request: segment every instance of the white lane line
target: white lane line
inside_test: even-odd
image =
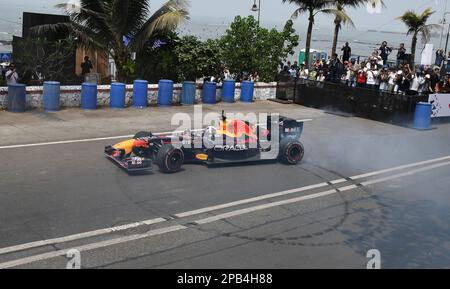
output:
[[[86,251],[97,249],[128,242],[168,233],[182,230],[188,228],[180,225],[154,230],[148,232],[144,234],[139,234],[123,237],[113,239],[100,242],[93,243],[78,247],[77,246],[77,250],[81,252]],[[0,269],[6,269],[28,264],[53,258],[66,255],[68,251],[68,249],[64,250],[60,250],[28,257],[7,262],[0,264]]]
[[[68,144],[81,143],[92,142],[108,140],[124,139],[129,138],[131,138],[135,135],[126,135],[122,136],[116,136],[108,137],[94,138],[86,139],[72,140],[62,141],[48,142],[40,143],[26,144],[18,145],[0,146],[0,149],[13,149],[18,148],[37,147],[42,146],[59,145]],[[155,133],[153,134],[157,136],[160,135],[164,135],[176,133],[183,133],[180,131],[173,131],[169,132],[165,132]],[[200,130],[191,130],[194,132],[198,131],[202,131],[202,129],[198,129]]]
[[[9,247],[0,249],[0,255],[34,248],[39,247],[61,243],[62,243],[103,235],[123,231],[134,228],[144,225],[150,225],[165,222],[166,220],[162,218],[153,219],[129,224],[121,226],[112,227],[78,234],[71,235],[64,237],[57,238],[39,241]]]
[[[245,204],[263,200],[276,197],[283,196],[296,193],[305,191],[319,188],[324,187],[328,185],[328,183],[320,183],[318,184],[304,187],[285,191],[256,197],[242,200],[228,203],[209,207],[204,208],[187,212],[181,213],[175,215],[176,217],[181,218],[187,217],[200,214],[218,210]]]
[[[315,199],[335,194],[339,192],[343,192],[351,190],[357,188],[356,184],[337,189],[336,191],[335,189],[300,197],[262,205],[250,207],[225,213],[195,221],[196,224],[201,225],[229,218],[246,214],[257,211],[289,204],[296,203],[308,200]],[[450,162],[442,163],[425,167],[408,172],[374,180],[362,183],[363,186],[367,186],[385,182],[391,180],[413,175],[418,173],[435,169],[441,167],[450,165]]]
[[[294,189],[276,193],[261,196],[228,203],[210,207],[208,207],[191,211],[177,214],[174,215],[180,218],[187,217],[199,214],[232,207],[240,205],[268,199],[281,196],[284,196],[305,191],[319,188],[324,187],[329,185],[327,182],[318,184],[302,188]],[[373,172],[362,175],[355,176],[349,178],[353,180],[357,180],[365,178],[379,175],[391,172],[414,167],[428,164],[450,159],[450,155],[445,157],[439,158],[400,166],[388,169]],[[346,182],[346,179],[340,179],[331,181],[329,182],[334,185]]]
[[[422,168],[399,174],[392,176],[390,176],[376,180],[367,181],[360,184],[363,186],[367,186],[379,183],[384,182],[395,179],[413,175],[422,172],[450,165],[450,161],[446,162],[437,164]]]
[[[34,248],[77,240],[92,237],[98,236],[115,232],[122,231],[144,225],[148,225],[165,222],[166,220],[162,218],[133,223],[121,226],[103,229],[57,238],[33,242],[0,249],[0,255]],[[320,188],[328,186],[328,183],[321,183],[313,185],[289,190],[251,198],[228,203],[204,208],[174,215],[178,218],[183,218],[227,208],[269,199]],[[353,180],[357,180],[369,176],[373,176],[402,169],[411,168],[416,166],[440,161],[450,159],[450,156],[448,156],[431,160],[397,167],[370,173],[363,175],[352,177]],[[330,182],[333,184],[337,184],[347,181],[344,179],[338,179]]]
[[[314,194],[286,200],[272,203],[255,206],[222,214],[208,218],[202,219],[195,222],[195,223],[200,225],[209,223],[232,217],[238,216],[261,210],[268,209],[273,207],[315,199],[335,194],[339,192],[343,192],[358,188],[356,185],[352,185],[336,190],[330,190]],[[119,244],[146,238],[154,236],[187,229],[187,226],[178,225],[150,231],[144,234],[141,234],[118,238],[84,245],[77,248],[80,252],[93,250]],[[0,263],[0,269],[11,268],[57,257],[65,255],[68,250],[58,250],[60,251],[51,252],[10,261],[4,263]],[[370,185],[385,182],[389,180],[396,179],[445,166],[450,165],[450,161],[443,163],[437,164],[421,168],[405,173],[403,173],[380,179],[365,182],[365,184]]]
[[[411,168],[412,167],[424,165],[440,161],[449,160],[450,160],[450,156],[446,156],[444,157],[438,158],[420,162],[405,165],[387,169],[373,172],[351,177],[351,179],[359,179],[371,177],[377,175],[386,173],[403,169]]]

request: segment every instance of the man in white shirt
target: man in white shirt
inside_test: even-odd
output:
[[[7,83],[7,85],[11,85],[16,84],[18,83],[19,79],[18,73],[16,72],[16,68],[14,63],[11,63],[8,70],[5,75]]]

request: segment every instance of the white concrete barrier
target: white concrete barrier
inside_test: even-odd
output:
[[[81,95],[81,85],[79,86],[61,86],[61,92],[60,103],[61,107],[80,107]],[[43,108],[43,86],[30,86],[26,88],[26,96],[27,108]],[[255,100],[260,100],[275,99],[276,95],[276,82],[268,83],[259,82],[255,84]],[[109,106],[111,85],[98,85],[98,104],[100,107]],[[157,105],[158,89],[158,84],[148,84],[148,101],[150,105]],[[8,89],[7,87],[0,87],[0,109],[6,109]],[[175,103],[180,102],[182,90],[182,84],[175,84],[173,102]],[[126,85],[126,105],[130,107],[133,93],[133,85]],[[202,93],[202,83],[197,83],[196,100],[200,102]],[[235,99],[239,100],[241,91],[240,88],[240,83],[237,83]],[[220,100],[222,89],[219,83],[217,91],[217,99]]]

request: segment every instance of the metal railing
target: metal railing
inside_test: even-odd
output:
[[[403,125],[410,123],[414,115],[417,102],[428,102],[428,95],[412,95],[398,94],[372,89],[356,87],[351,87],[341,83],[321,82],[299,79],[292,80],[286,81],[278,82],[277,95],[277,99],[288,100],[293,100],[294,103],[323,110],[330,112],[346,114],[371,119]]]

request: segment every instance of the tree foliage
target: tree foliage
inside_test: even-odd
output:
[[[238,79],[244,72],[253,73],[257,72],[262,81],[273,81],[275,78],[281,63],[290,55],[294,55],[294,48],[298,46],[299,36],[295,34],[295,30],[293,27],[293,22],[289,20],[281,33],[275,29],[269,30],[265,28],[259,27],[258,23],[252,15],[246,18],[237,16],[225,34],[220,40],[220,45],[222,52],[223,61],[230,69],[231,73],[237,75]]]
[[[152,14],[150,14],[150,0],[80,0],[80,8],[66,10],[71,20],[69,23],[63,23],[44,25],[38,26],[34,31],[38,34],[48,33],[50,31],[65,31],[75,36],[78,40],[78,44],[85,47],[109,52],[114,60],[117,68],[117,77],[119,81],[126,81],[129,76],[127,74],[130,62],[130,57],[133,52],[141,52],[147,44],[147,42],[161,32],[173,31],[181,21],[188,19],[188,14],[187,10],[188,2],[185,0],[168,0],[157,10]],[[61,4],[56,7],[66,8],[66,4]]]
[[[157,39],[165,44],[155,49],[153,43],[149,43],[143,53],[138,55],[138,72],[139,76],[152,82],[156,82],[164,78],[180,82],[188,80],[194,81],[199,78],[206,76],[216,76],[219,74],[221,62],[221,52],[217,40],[200,41],[196,36],[187,36],[179,37],[174,31],[165,35],[160,35]]]
[[[74,72],[74,68],[76,45],[75,40],[69,38],[50,42],[41,38],[28,38],[24,39],[17,39],[15,45],[13,57],[18,68],[21,81],[27,84],[40,84],[37,80],[38,74],[42,75],[43,80],[47,80],[58,81],[65,84],[72,83],[77,80]]]

